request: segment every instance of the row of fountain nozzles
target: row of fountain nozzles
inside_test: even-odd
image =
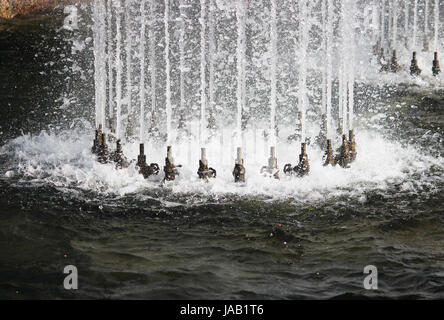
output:
[[[106,134],[102,130],[102,126],[100,123],[98,128],[95,132],[95,138],[93,144],[92,150],[91,150],[93,154],[97,155],[98,161],[101,163],[107,163],[112,162],[116,163],[116,168],[127,168],[130,163],[123,154],[121,142],[120,140],[116,140],[116,151],[110,152],[107,142]]]
[[[387,62],[384,55],[384,48],[380,48],[379,61],[381,65],[381,72],[385,71],[389,71],[395,73],[402,69],[400,65],[398,64],[396,50],[393,50],[392,58],[391,58],[390,62]],[[412,57],[410,68],[410,74],[414,76],[420,75],[422,71],[419,67],[416,57],[416,52],[413,52]],[[432,64],[432,70],[433,76],[437,76],[440,72],[440,67],[438,57],[438,52],[434,52],[434,58]]]
[[[339,165],[344,168],[348,168],[351,162],[356,159],[356,145],[353,130],[350,130],[348,141],[346,135],[342,135],[342,145],[337,151],[337,155],[333,157],[332,145],[330,139],[326,140],[326,149],[323,161],[323,166],[332,165]],[[131,162],[127,160],[123,153],[120,139],[116,143],[116,150],[110,153],[106,141],[106,134],[102,132],[102,126],[98,125],[92,149],[92,153],[97,155],[98,161],[102,163],[116,162],[116,168],[127,168]],[[301,152],[299,156],[299,163],[294,166],[291,164],[286,164],[283,171],[287,175],[294,175],[301,177],[308,175],[310,171],[310,166],[306,149],[307,143],[301,143]],[[152,163],[148,165],[144,149],[144,144],[141,143],[136,165],[141,175],[145,178],[159,174],[160,168],[157,163]],[[179,173],[178,169],[182,165],[175,165],[172,153],[172,147],[168,146],[164,169],[165,176],[163,181],[173,181]],[[208,166],[208,162],[205,148],[201,148],[201,156],[197,173],[199,178],[206,180],[216,177],[216,170]],[[274,146],[270,148],[270,157],[267,165],[261,168],[261,174],[271,176],[279,180],[279,170],[276,155],[276,149]],[[245,173],[244,160],[242,157],[242,147],[237,148],[237,156],[235,162],[235,166],[232,172],[235,182],[245,182]]]

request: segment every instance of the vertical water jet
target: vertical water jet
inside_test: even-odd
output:
[[[166,137],[167,143],[171,143],[171,137],[172,133],[171,128],[172,115],[171,104],[171,91],[170,68],[170,52],[169,54],[170,46],[170,41],[169,22],[170,0],[165,0],[164,20],[165,36],[165,51],[164,51],[166,82],[165,88],[166,106]]]

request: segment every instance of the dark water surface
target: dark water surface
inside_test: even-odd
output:
[[[218,198],[193,202],[193,196],[174,194],[162,189],[148,190],[122,196],[67,186],[62,187],[46,182],[36,182],[31,176],[21,175],[9,177],[7,172],[20,166],[20,161],[3,147],[0,157],[0,298],[16,299],[27,298],[133,298],[268,299],[380,297],[397,298],[444,298],[444,217],[443,148],[444,108],[443,91],[398,86],[378,89],[389,94],[381,96],[386,103],[378,108],[389,116],[377,121],[385,138],[412,146],[442,164],[429,166],[408,176],[414,192],[393,181],[388,189],[366,188],[362,197],[342,195],[314,201],[269,200],[265,197],[222,195]],[[2,30],[0,119],[1,143],[6,146],[12,138],[31,132],[36,134],[53,125],[59,115],[55,101],[66,87],[56,76],[40,75],[41,70],[56,74],[57,66],[48,69],[45,56],[40,60],[36,53],[50,54],[43,43],[46,38],[39,33]],[[73,292],[63,289],[63,267],[69,264],[75,265],[79,272],[79,290]],[[378,267],[379,290],[371,292],[363,288],[363,268],[370,264]],[[372,113],[361,106],[358,117],[371,120]],[[399,110],[395,105],[402,102],[418,107]],[[362,128],[370,124],[362,120]],[[361,96],[366,96],[365,90],[361,90]]]

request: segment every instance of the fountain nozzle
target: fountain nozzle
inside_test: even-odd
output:
[[[279,172],[276,155],[276,149],[273,145],[271,148],[270,146],[270,157],[268,160],[268,165],[261,168],[261,174],[266,174],[264,173],[271,175],[276,179],[279,179]]]
[[[116,163],[116,167],[117,169],[126,168],[129,166],[129,163],[123,153],[121,142],[121,141],[119,138],[116,142],[116,149],[111,155],[110,159]]]
[[[401,68],[397,61],[397,55],[396,50],[393,50],[392,58],[391,60],[390,67],[390,71],[394,73],[395,73],[401,70]]]
[[[330,139],[328,139],[327,142],[327,147],[324,156],[324,161],[323,165],[326,166],[330,165],[334,167],[335,163],[332,148],[332,144]]]
[[[355,161],[357,156],[356,147],[355,136],[353,130],[349,130],[349,142],[348,140],[349,146],[350,160],[351,162]]]
[[[160,170],[159,164],[155,163],[151,163],[149,166],[146,161],[146,156],[144,153],[144,144],[140,142],[139,149],[140,153],[139,153],[137,161],[137,166],[139,169],[139,173],[142,174],[145,179],[152,175],[158,175]]]
[[[434,52],[434,57],[432,70],[433,76],[437,76],[440,72],[440,67],[438,57],[438,52]]]
[[[208,161],[206,157],[206,148],[201,148],[201,158],[199,161],[199,167],[197,173],[200,179],[204,179],[207,180],[210,178],[215,178],[216,176],[216,170],[210,167],[209,169],[208,165]]]
[[[237,156],[234,169],[232,173],[236,182],[245,182],[245,174],[244,161],[242,158],[242,150],[239,146],[237,149]]]
[[[172,156],[172,147],[168,145],[167,150],[167,156],[165,159],[165,163],[164,170],[165,174],[164,181],[173,181],[179,173],[177,169],[178,165],[177,168],[174,164],[174,160]]]
[[[416,76],[420,75],[422,71],[418,66],[417,60],[416,57],[416,52],[413,52],[412,57],[410,69],[410,72],[412,76]]]
[[[291,175],[296,174],[300,177],[302,177],[308,175],[310,171],[310,167],[307,153],[306,152],[306,143],[301,143],[301,153],[299,156],[299,161],[298,165],[294,166],[293,168],[291,164],[286,164],[284,167],[284,173],[288,175]]]
[[[349,168],[349,165],[351,161],[351,159],[348,141],[346,136],[345,133],[342,137],[342,144],[340,148],[338,149],[338,153],[335,158],[335,163],[340,165],[341,167],[345,168]]]

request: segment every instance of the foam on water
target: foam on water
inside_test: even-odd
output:
[[[163,172],[147,180],[137,173],[134,162],[128,169],[116,170],[113,164],[104,165],[97,162],[91,152],[92,138],[90,132],[69,130],[58,134],[43,132],[39,136],[24,135],[12,140],[2,147],[0,151],[10,159],[2,173],[4,179],[14,179],[19,183],[46,183],[67,191],[78,189],[89,190],[102,194],[114,194],[123,196],[129,194],[157,190],[165,190],[174,195],[183,195],[187,198],[196,195],[200,198],[226,196],[232,194],[243,196],[259,196],[265,199],[307,201],[314,201],[349,195],[365,201],[365,193],[374,190],[383,191],[396,187],[397,192],[420,193],[425,190],[429,192],[438,191],[436,178],[442,182],[443,178],[427,172],[433,167],[442,172],[444,165],[443,159],[421,154],[414,145],[402,147],[399,143],[388,141],[378,132],[369,130],[356,132],[358,158],[347,171],[339,167],[322,167],[322,151],[311,144],[307,150],[311,167],[310,175],[303,178],[288,177],[283,174],[282,169],[287,162],[296,165],[300,149],[300,143],[289,144],[285,142],[276,145],[281,181],[260,175],[260,168],[267,163],[268,154],[263,141],[248,139],[245,144],[249,147],[245,150],[246,184],[234,184],[232,173],[235,155],[231,147],[224,144],[222,148],[219,140],[215,139],[207,145],[207,154],[209,165],[217,170],[217,178],[208,182],[200,181],[197,176],[198,161],[200,154],[197,143],[179,143],[172,148],[176,164],[182,164],[180,175],[175,181],[163,183]],[[166,154],[166,147],[146,144],[147,163],[156,162],[163,168]],[[122,149],[129,159],[136,159],[138,152],[138,143],[126,143]],[[197,147],[188,151],[188,145]],[[339,147],[337,142],[333,148]]]

